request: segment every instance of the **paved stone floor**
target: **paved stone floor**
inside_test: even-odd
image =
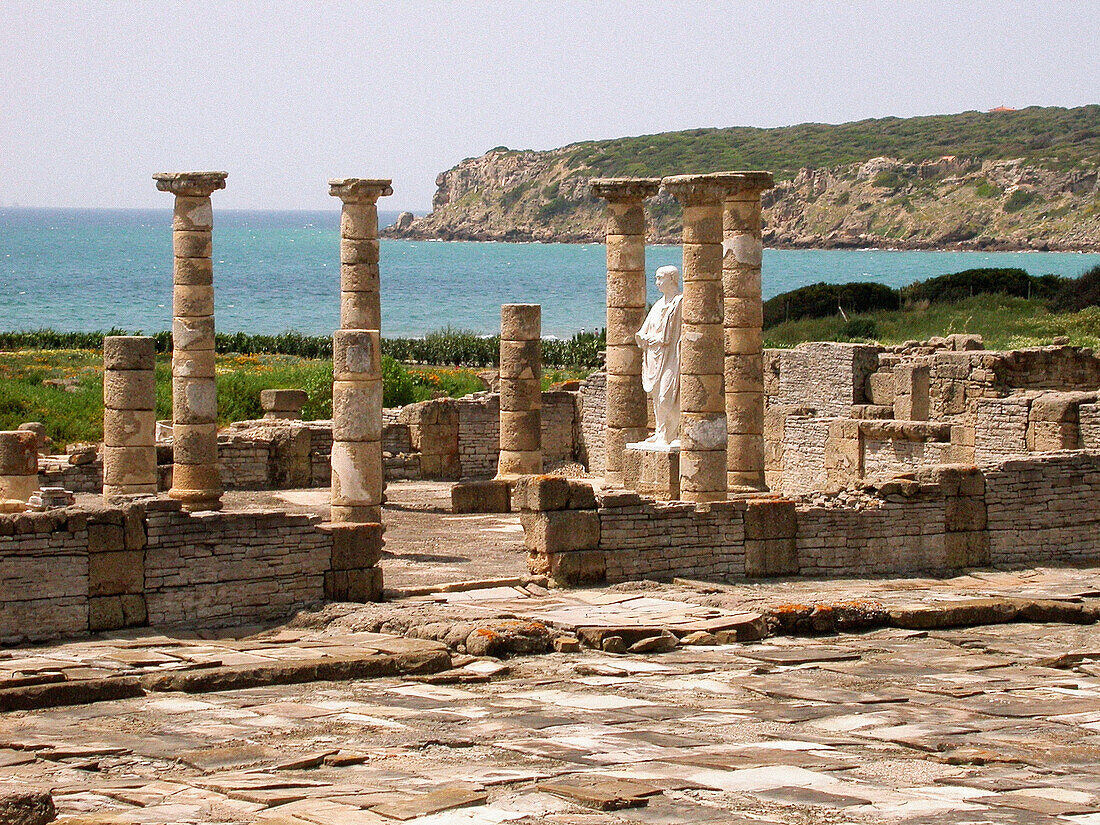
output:
[[[399,678],[277,686],[198,694],[169,693],[72,707],[6,713],[0,719],[0,783],[51,785],[62,820],[140,823],[427,823],[848,822],[971,823],[1100,822],[1100,639],[1094,626],[1011,624],[927,633],[892,629],[820,639],[775,638],[764,644],[685,648],[655,656],[613,656],[592,651],[466,663],[467,679],[449,685]],[[300,634],[269,637],[267,647],[301,645]],[[1056,669],[1041,664],[1058,656],[1066,665]]]

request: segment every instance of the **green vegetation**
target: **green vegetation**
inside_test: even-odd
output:
[[[984,178],[976,183],[975,188],[975,193],[980,197],[988,199],[999,197],[1000,193],[1000,189]]]
[[[1100,306],[1092,306],[1078,312],[1055,313],[1042,301],[1003,295],[979,295],[958,302],[849,316],[848,322],[838,315],[826,318],[811,318],[779,324],[765,333],[765,347],[793,347],[805,341],[850,341],[873,340],[886,345],[956,333],[974,333],[982,335],[988,349],[1006,349],[1047,344],[1056,336],[1068,336],[1074,345],[1100,347]],[[864,328],[858,325],[866,322],[872,325]]]
[[[573,144],[568,162],[569,168],[586,168],[599,175],[635,175],[658,176],[725,169],[770,169],[779,180],[793,177],[801,167],[824,168],[863,161],[879,155],[915,162],[951,155],[982,159],[1022,158],[1030,163],[1062,171],[1100,157],[1100,104],[1075,108],[1031,107],[1013,112],[969,112],[921,117],[871,119],[838,125],[813,123],[769,129],[746,127],[702,129]]]
[[[383,338],[382,353],[404,363],[458,366],[495,366],[499,356],[499,337],[483,337],[474,332],[447,328],[420,338]],[[331,359],[331,338],[288,332],[278,335],[220,334],[216,335],[216,349],[219,353],[292,355],[308,359]],[[104,335],[142,334],[115,329],[104,332],[60,332],[45,329],[36,331],[0,333],[0,352],[30,349],[66,350],[75,349],[101,350]],[[603,330],[598,333],[581,333],[568,340],[547,340],[543,342],[543,362],[546,367],[569,369],[589,369],[598,367],[604,344]],[[153,335],[158,353],[171,352],[171,333],[160,332]]]
[[[1004,295],[1039,301],[1054,311],[1071,312],[1100,305],[1100,267],[1095,267],[1077,279],[1052,275],[1034,276],[1019,268],[977,268],[949,274],[914,283],[896,290],[878,283],[814,284],[773,297],[764,303],[764,328],[769,329],[783,323],[812,318],[838,317],[842,320],[854,314],[954,303],[979,295]],[[874,337],[868,334],[851,337]]]
[[[1036,202],[1041,202],[1043,199],[1039,193],[1033,191],[1021,189],[1016,189],[1005,202],[1003,211],[1011,213],[1017,212]]]

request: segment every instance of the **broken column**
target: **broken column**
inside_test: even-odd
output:
[[[680,498],[698,503],[726,499],[726,418],[725,414],[722,279],[722,200],[725,190],[720,182],[708,175],[686,175],[665,178],[662,185],[683,204],[683,284],[681,341],[680,424]]]
[[[605,433],[605,478],[610,484],[623,484],[622,462],[625,444],[644,440],[647,435],[647,399],[641,383],[642,356],[634,338],[646,317],[647,285],[645,266],[645,224],[644,200],[657,194],[660,184],[658,178],[604,178],[591,180],[591,191],[595,196],[606,199],[606,240],[607,262],[606,303],[607,310],[606,353],[607,390]]]
[[[109,336],[104,338],[103,352],[104,366],[104,404],[103,499],[108,502],[127,496],[157,495],[157,468],[155,434],[156,425],[155,346],[153,338],[136,336]]]
[[[39,490],[38,473],[37,435],[30,431],[17,430],[13,431],[0,431],[0,501],[10,501],[27,502],[33,494]]]
[[[221,510],[222,489],[217,458],[217,406],[215,380],[215,335],[212,260],[212,212],[210,194],[225,187],[226,172],[184,172],[154,174],[158,189],[175,195],[173,224],[174,270],[173,307],[173,480],[169,496],[182,502],[185,511]]]
[[[332,477],[331,482],[330,521],[334,523],[381,523],[381,508],[383,488],[383,474],[381,440],[382,428],[382,383],[380,337],[378,330],[346,329],[336,331],[333,338],[334,379],[333,388],[333,442],[331,454]]]
[[[385,179],[342,178],[330,180],[330,195],[340,197],[342,201],[340,258],[341,262],[341,329],[381,330],[379,256],[377,198],[392,195],[391,180]]]
[[[763,429],[764,407],[762,336],[763,312],[761,268],[762,264],[762,192],[775,185],[770,172],[722,172],[713,176],[726,186],[723,198],[723,254],[722,259],[725,409],[727,422],[727,489],[729,493],[748,493],[765,490]]]
[[[506,304],[501,306],[500,381],[500,447],[497,479],[511,479],[542,472],[541,431],[541,306],[536,304]]]

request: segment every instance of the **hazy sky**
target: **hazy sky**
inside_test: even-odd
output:
[[[580,140],[708,126],[767,126],[1033,105],[1074,106],[1100,102],[1100,8],[1098,0],[995,2],[716,1],[526,2],[221,2],[0,0],[0,205],[166,207],[170,196],[155,191],[152,172],[185,169],[226,169],[229,188],[215,195],[215,208],[337,208],[325,185],[331,176],[393,177],[395,193],[382,208],[429,209],[436,173],[492,147],[549,148]]]

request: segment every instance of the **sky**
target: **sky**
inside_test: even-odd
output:
[[[493,147],[547,149],[578,141],[710,126],[772,126],[1042,105],[1077,106],[1100,101],[1100,1],[1044,2],[799,0],[742,2],[663,0],[500,2],[337,2],[114,0],[0,0],[0,206],[167,207],[168,195],[156,191],[150,175],[161,170],[218,169],[229,171],[228,188],[214,195],[216,208],[337,209],[325,183],[331,177],[392,177],[394,193],[381,208],[429,211],[437,173]]]

